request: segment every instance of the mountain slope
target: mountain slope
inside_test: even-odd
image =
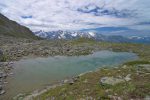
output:
[[[31,32],[33,31],[31,31],[26,27],[21,25],[14,21],[10,20],[6,17],[4,15],[0,14],[0,35],[11,36],[15,37],[30,38],[37,39],[37,37]]]

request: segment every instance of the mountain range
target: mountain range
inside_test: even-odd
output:
[[[68,40],[72,39],[83,38],[81,37],[93,39],[99,41],[115,42],[124,42],[128,43],[126,42],[137,43],[150,43],[150,37],[148,36],[142,36],[144,37],[136,36],[132,36],[128,37],[117,35],[103,35],[99,33],[95,32],[82,32],[62,31],[63,30],[56,31],[52,31],[46,32],[41,30],[33,33],[37,36],[38,36],[42,38],[51,39],[64,39]]]

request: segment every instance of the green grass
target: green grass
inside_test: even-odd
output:
[[[128,65],[134,66],[133,65],[146,64],[150,64],[150,62],[149,61],[145,61],[141,60],[142,61],[138,60],[140,61],[136,60],[138,61],[131,61],[123,64]]]
[[[2,62],[6,62],[8,60],[8,56],[4,54],[4,56],[3,54],[1,58],[0,56],[0,61]]]

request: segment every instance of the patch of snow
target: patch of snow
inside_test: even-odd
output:
[[[89,32],[89,33],[93,38],[95,35],[95,33],[93,32]]]
[[[77,35],[77,33],[70,34],[74,37],[78,36]]]
[[[62,39],[60,38],[62,37],[58,36],[59,39]]]

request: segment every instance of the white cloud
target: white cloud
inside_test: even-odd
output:
[[[139,30],[145,29],[150,30],[147,25],[134,25],[134,24],[142,22],[150,22],[150,12],[149,14],[150,8],[150,1],[148,0],[129,0],[131,1],[123,0],[87,0],[36,0],[0,0],[0,12],[2,13],[11,19],[16,21],[23,25],[27,26],[34,31],[39,30],[47,30],[45,31],[54,30],[77,30],[93,28],[104,27],[126,27],[134,29],[141,29]],[[89,5],[90,5],[87,10],[91,10],[95,8],[95,6],[100,8],[105,7],[101,10],[105,9],[110,10],[115,9],[118,11],[127,10],[132,11],[136,11],[132,13],[137,13],[137,15],[130,17],[118,17],[110,14],[106,15],[98,16],[94,15],[93,12],[89,13],[84,13],[77,10],[80,9],[84,9],[84,8]],[[32,18],[23,18],[20,16],[32,16]],[[119,14],[123,14],[121,12],[117,15],[120,16]],[[93,24],[88,24],[91,23]]]

